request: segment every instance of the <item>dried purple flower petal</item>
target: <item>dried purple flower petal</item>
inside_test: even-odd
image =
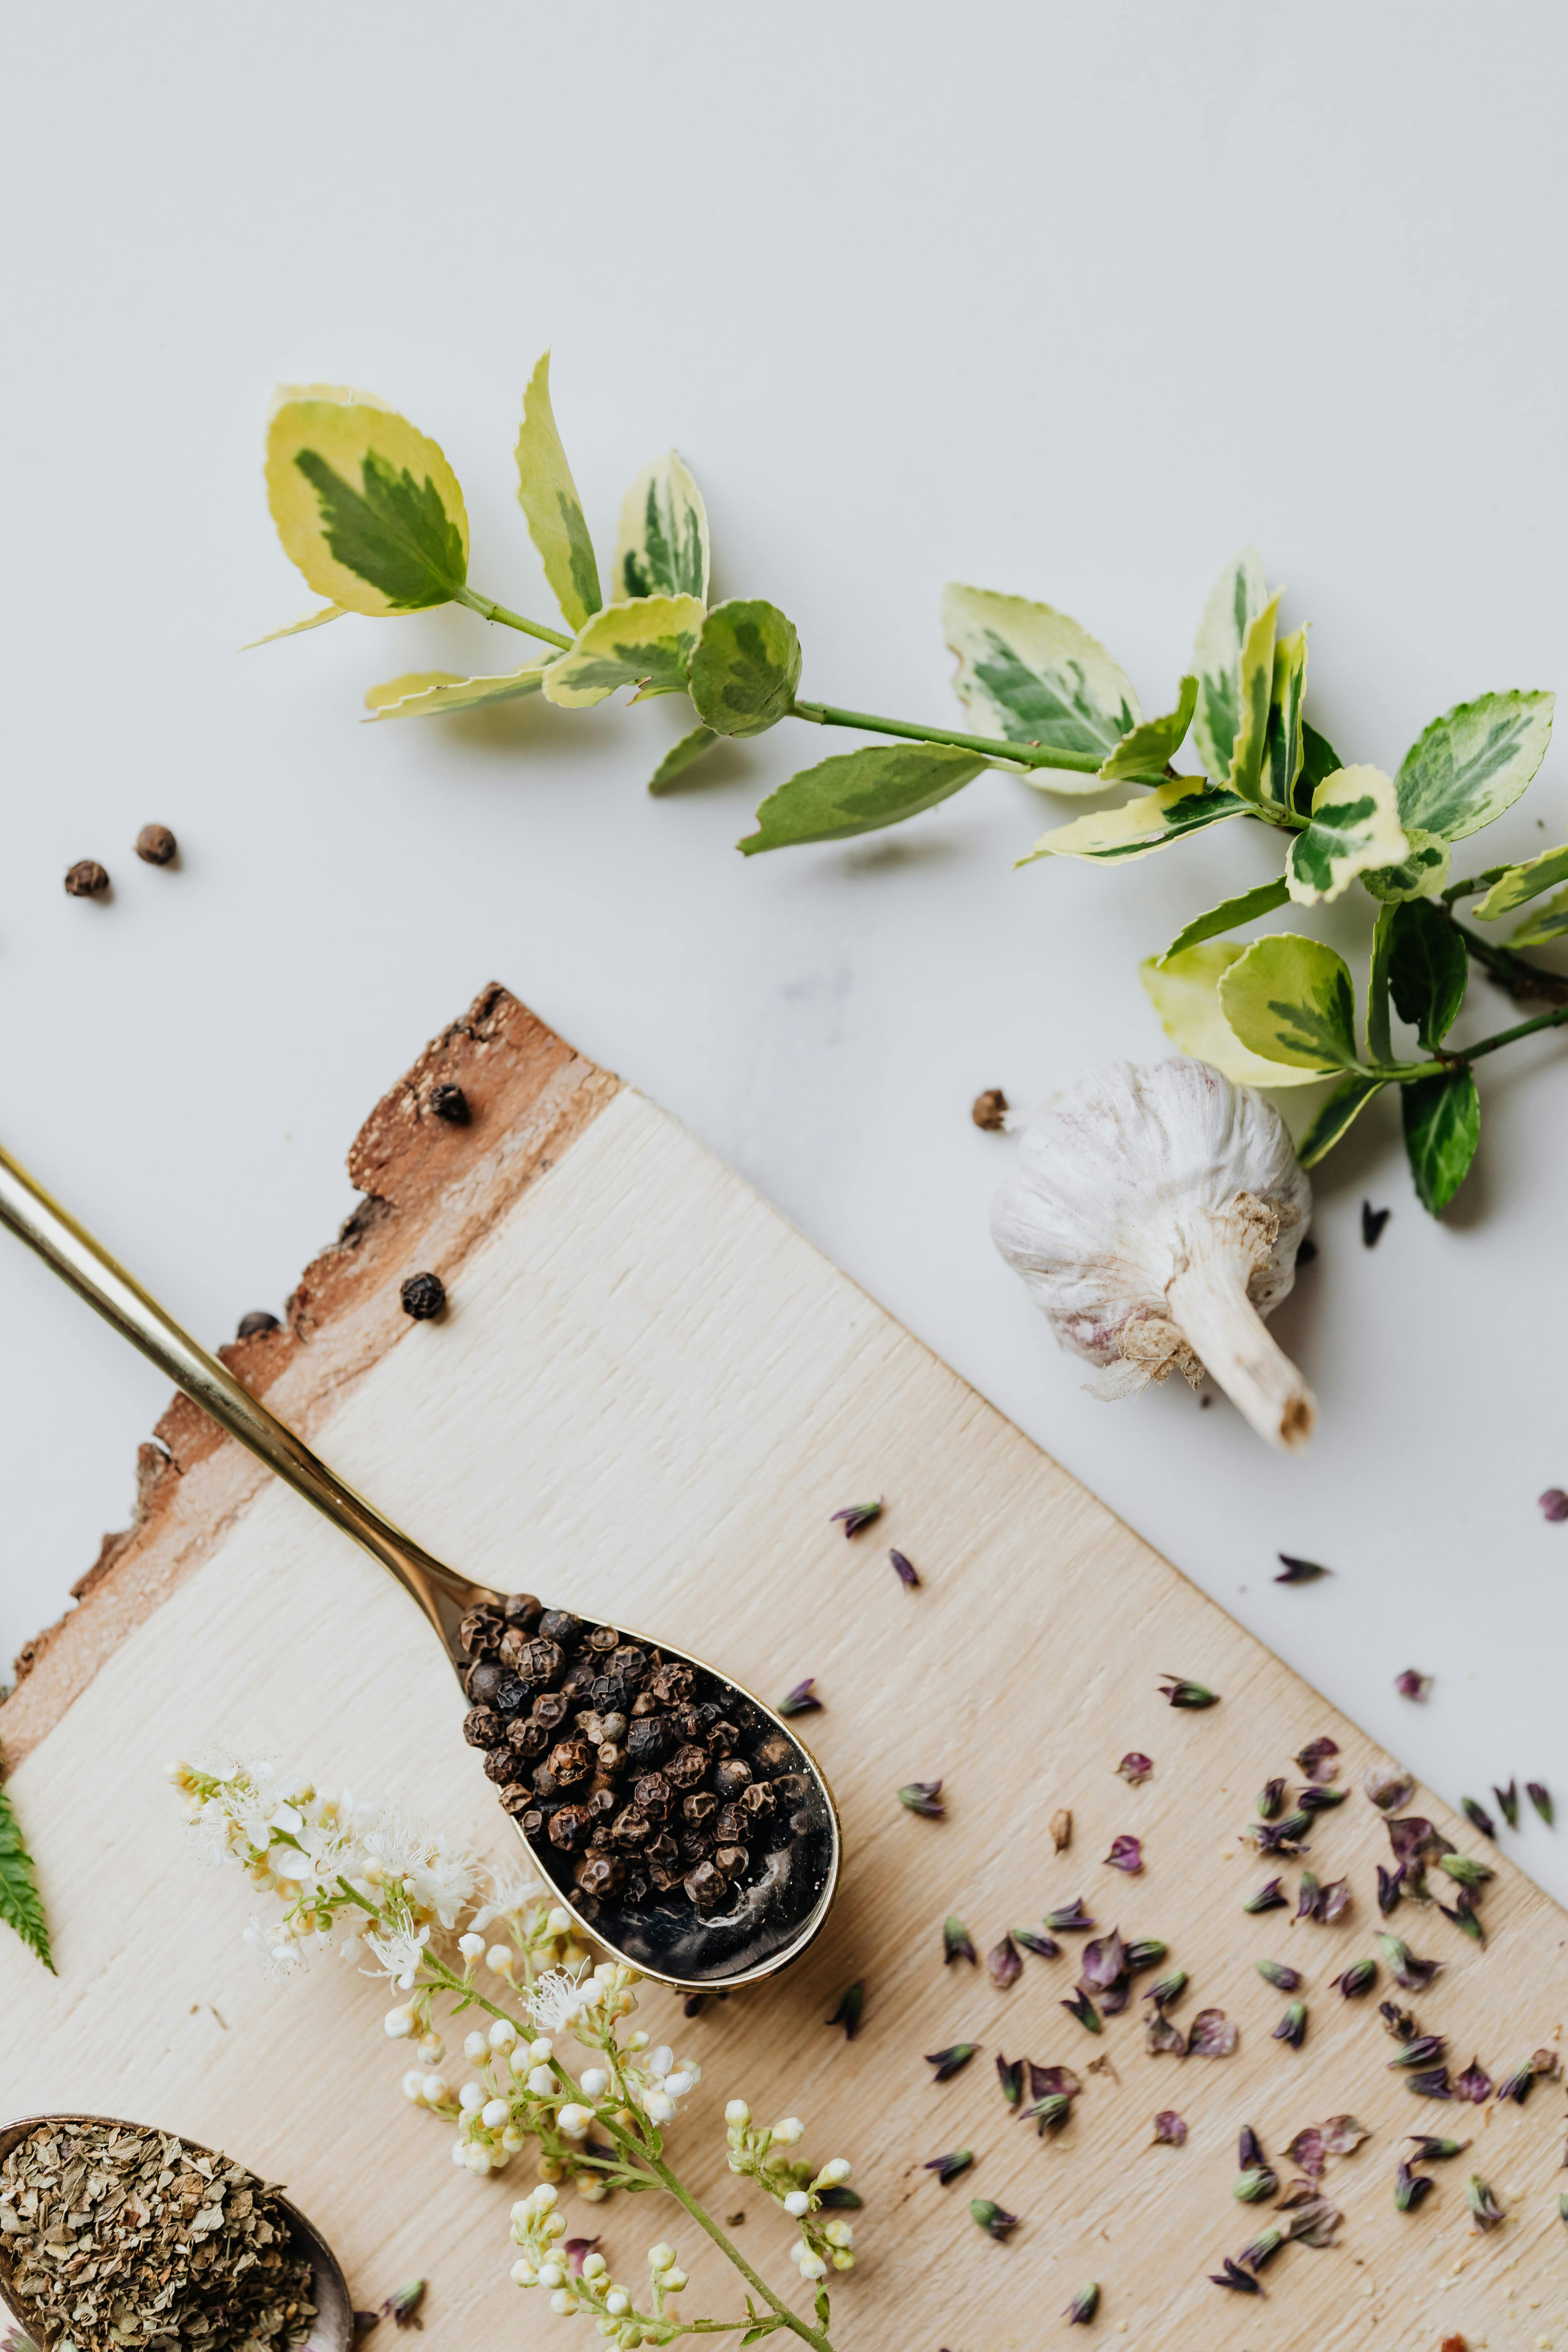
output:
[[[987,1956],[986,1967],[991,1979],[999,1990],[1009,1990],[1022,1973],[1023,1963],[1010,1936],[1006,1934]]]
[[[1015,1927],[1010,1931],[1016,1942],[1029,1953],[1045,1959],[1054,1959],[1060,1957],[1060,1948],[1050,1937],[1020,1927]]]
[[[1446,2038],[1440,2035],[1420,2035],[1404,2045],[1394,2059],[1387,2063],[1391,2070],[1415,2070],[1431,2065],[1442,2057],[1447,2048]]]
[[[829,2027],[843,2026],[847,2042],[854,2039],[861,2020],[864,2005],[865,1992],[864,1982],[858,1981],[847,1986],[841,1995],[834,2014],[826,2021]]]
[[[1026,2064],[1031,2098],[1037,2100],[1052,2096],[1064,2096],[1070,2100],[1080,2093],[1082,2086],[1080,2078],[1072,2068],[1058,2065],[1040,2066],[1029,2060]]]
[[[1273,1778],[1267,1783],[1258,1798],[1256,1810],[1259,1818],[1267,1822],[1275,1820],[1280,1813],[1287,1784],[1283,1778]]]
[[[1373,1210],[1369,1201],[1363,1199],[1361,1214],[1362,1234],[1364,1247],[1369,1250],[1375,1247],[1392,1213],[1391,1206]]]
[[[933,2081],[940,2083],[947,2081],[970,2062],[979,2046],[962,2042],[934,2053],[926,2053],[926,2062],[931,2063],[936,2070]]]
[[[1415,1816],[1389,1818],[1386,1825],[1395,1861],[1414,1870],[1415,1865],[1426,1861],[1437,1860],[1455,1850],[1451,1843],[1426,1818]]]
[[[1238,2258],[1240,2263],[1254,2273],[1262,2268],[1286,2242],[1286,2232],[1276,2226],[1265,2231],[1247,2247],[1243,2249]]]
[[[1467,2200],[1470,2212],[1482,2231],[1489,2231],[1503,2221],[1505,2214],[1489,2186],[1479,2174],[1469,2176],[1467,2185]]]
[[[1441,2066],[1408,2077],[1409,2087],[1414,2094],[1433,2099],[1447,2100],[1454,2095],[1447,2066]]]
[[[1263,2292],[1258,2281],[1227,2256],[1223,2259],[1223,2273],[1209,2274],[1211,2283],[1248,2294],[1260,2295]]]
[[[1308,1743],[1294,1759],[1309,1781],[1322,1782],[1332,1780],[1336,1775],[1336,1769],[1331,1760],[1340,1754],[1339,1744],[1326,1734]]]
[[[1344,2216],[1325,2198],[1320,2196],[1297,2210],[1292,2218],[1289,2233],[1292,2241],[1315,2249],[1330,2246]]]
[[[1157,1938],[1142,1938],[1127,1945],[1125,1950],[1126,1967],[1130,1974],[1137,1974],[1160,1965],[1168,1956],[1168,1947]]]
[[[890,1549],[889,1555],[889,1561],[901,1583],[908,1589],[913,1590],[921,1587],[921,1580],[916,1569],[904,1553],[896,1549]]]
[[[1265,2201],[1275,2194],[1279,2186],[1278,2177],[1270,2167],[1265,2163],[1249,2168],[1242,2172],[1233,2184],[1233,2196],[1237,2201],[1247,2203]]]
[[[1084,1908],[1082,1896],[1074,1896],[1071,1903],[1045,1914],[1044,1927],[1052,1933],[1083,1932],[1092,1931],[1097,1922]]]
[[[1180,2114],[1172,2110],[1163,2110],[1157,2113],[1153,2119],[1154,2140],[1151,2145],[1184,2146],[1188,2137],[1188,2126]]]
[[[1461,1889],[1457,1895],[1455,1906],[1451,1908],[1439,1903],[1437,1906],[1443,1916],[1478,1943],[1484,1945],[1486,1939],[1484,1930],[1475,1908],[1474,1898],[1467,1890]]]
[[[1217,1695],[1200,1684],[1167,1673],[1163,1677],[1159,1686],[1161,1694],[1172,1706],[1180,1709],[1205,1709],[1217,1703]]]
[[[1311,1825],[1311,1815],[1297,1808],[1276,1822],[1259,1822],[1249,1825],[1241,1834],[1260,1853],[1294,1854],[1301,1851],[1306,1835]]]
[[[1473,1890],[1492,1879],[1496,1874],[1490,1867],[1469,1856],[1453,1853],[1439,1857],[1439,1867],[1448,1876],[1466,1888]]]
[[[1285,1992],[1292,1992],[1299,1989],[1302,1981],[1301,1973],[1289,1966],[1265,1958],[1256,1963],[1258,1972],[1264,1979],[1277,1990]]]
[[[597,2236],[566,2238],[562,2250],[567,2257],[574,2275],[581,2276],[584,2258],[598,2247],[600,2241]]]
[[[1380,1949],[1397,1983],[1405,1990],[1421,1990],[1430,1983],[1442,1966],[1439,1961],[1418,1958],[1399,1937],[1384,1934],[1378,1937]]]
[[[1495,2095],[1498,2102],[1524,2105],[1534,2086],[1536,2076],[1533,2065],[1530,2064],[1516,2071],[1499,2084]]]
[[[1310,1786],[1300,1791],[1299,1809],[1310,1816],[1335,1808],[1346,1801],[1349,1791],[1342,1787]]]
[[[995,2063],[999,2082],[1006,2104],[1015,2108],[1019,2105],[1022,2095],[1026,2060],[1009,2062],[998,2053]]]
[[[1384,2022],[1385,2031],[1403,2042],[1415,2038],[1418,2029],[1416,2022],[1411,2012],[1401,2008],[1392,2000],[1385,2000],[1379,2004],[1379,2013]]]
[[[971,2200],[969,2208],[971,2216],[977,2225],[995,2240],[1004,2240],[1017,2224],[1020,2217],[1006,2211],[993,2200],[977,2199]]]
[[[1094,2318],[1100,2301],[1100,2290],[1099,2284],[1091,2282],[1078,2291],[1064,2314],[1070,2324],[1087,2324]]]
[[[1268,1881],[1243,1903],[1244,1912],[1256,1916],[1276,1908],[1287,1907],[1287,1898],[1282,1891],[1282,1881],[1277,1877]]]
[[[1278,1584],[1289,1585],[1310,1583],[1328,1576],[1332,1572],[1321,1564],[1300,1558],[1286,1555],[1281,1552],[1277,1555],[1282,1563],[1283,1572],[1273,1579]]]
[[[1093,2003],[1086,1995],[1076,1991],[1073,1995],[1062,2000],[1061,2005],[1089,2032],[1099,2035],[1102,2030],[1101,2021]]]
[[[1284,2153],[1314,2180],[1321,2179],[1327,2164],[1322,2129],[1315,2126],[1309,2126],[1298,2131]]]
[[[876,1500],[847,1507],[830,1515],[830,1523],[842,1523],[846,1538],[850,1538],[873,1522],[882,1514],[886,1499],[879,1497]]]
[[[1433,1677],[1412,1668],[1407,1668],[1395,1677],[1394,1687],[1397,1694],[1409,1700],[1419,1702],[1425,1701],[1432,1686]]]
[[[1267,2158],[1261,2143],[1254,2128],[1248,2125],[1243,2126],[1238,2138],[1238,2166],[1243,2171],[1266,2164]]]
[[[1325,2151],[1332,2156],[1351,2153],[1371,2136],[1369,2129],[1352,2114],[1343,2113],[1330,2118],[1322,2127],[1322,2141]]]
[[[900,1788],[897,1792],[899,1801],[910,1811],[925,1818],[945,1819],[945,1806],[940,1801],[942,1780],[911,1783]]]
[[[1149,2053],[1154,2055],[1167,2054],[1179,2057],[1187,2054],[1187,2045],[1184,2038],[1162,2010],[1157,2010],[1145,2022],[1145,2045]]]
[[[1023,2110],[1021,2120],[1036,2122],[1037,2136],[1043,2137],[1048,2130],[1058,2129],[1067,2121],[1070,2112],[1070,2100],[1065,2094],[1046,2095]]]
[[[966,1959],[972,1964],[977,1964],[976,1950],[964,1923],[955,1915],[949,1915],[944,1920],[942,1932],[944,1966],[961,1958]]]
[[[1558,2052],[1548,2047],[1539,2049],[1534,2053],[1531,2063],[1534,2073],[1540,2079],[1556,2079],[1561,2072],[1561,2059]]]
[[[1305,2003],[1295,2001],[1289,2004],[1279,2023],[1274,2030],[1271,2038],[1285,2042],[1294,2049],[1300,2049],[1305,2038],[1307,2017]]]
[[[1351,1964],[1339,1977],[1332,1980],[1332,1989],[1338,1990],[1343,1999],[1352,1999],[1363,1996],[1374,1986],[1377,1976],[1377,1964],[1369,1958],[1362,1958]]]
[[[1079,1990],[1089,1992],[1104,1991],[1123,1974],[1126,1965],[1126,1950],[1119,1930],[1113,1929],[1109,1936],[1093,1939],[1083,1948]]]
[[[1526,1791],[1538,1815],[1544,1821],[1548,1827],[1553,1826],[1554,1817],[1552,1800],[1546,1785],[1538,1781],[1526,1781]]]
[[[1491,1817],[1478,1801],[1468,1796],[1462,1796],[1460,1801],[1461,1809],[1475,1828],[1483,1834],[1495,1842],[1497,1832],[1495,1824]]]
[[[822,1711],[825,1703],[816,1695],[815,1677],[808,1677],[794,1686],[780,1703],[777,1711],[780,1716],[786,1718],[815,1711]]]
[[[1163,2011],[1173,2004],[1186,1988],[1188,1978],[1187,1971],[1176,1969],[1146,1990],[1142,1998],[1156,2010]]]
[[[1415,2150],[1415,2161],[1446,2160],[1453,2158],[1469,2147],[1470,2141],[1459,2141],[1447,2137],[1421,2135],[1408,2135],[1407,2138]]]
[[[1407,2162],[1401,2160],[1396,2168],[1394,2190],[1394,2202],[1397,2210],[1403,2212],[1414,2210],[1436,2184],[1427,2176],[1414,2173]]]
[[[1313,1873],[1305,1869],[1300,1876],[1297,1908],[1294,1916],[1297,1921],[1312,1919],[1318,1916],[1321,1890],[1320,1883]]]
[[[972,2166],[974,2159],[971,2151],[963,2149],[947,2153],[925,2161],[923,2168],[935,2172],[941,2184],[945,2186]]]
[[[1226,2056],[1235,2052],[1237,2040],[1237,2028],[1227,2020],[1224,2011],[1216,2008],[1202,2010],[1193,2021],[1189,2032],[1189,2053],[1208,2057]]]
[[[382,2315],[379,2310],[354,2309],[352,2315],[353,2341],[356,2345],[360,2338],[379,2326]],[[16,2330],[0,2341],[5,2352],[26,2352],[26,2341]]]
[[[402,2329],[411,2325],[422,2329],[423,2323],[416,2316],[426,2292],[427,2281],[424,2278],[416,2278],[405,2283],[385,2300],[381,2307],[382,2315],[391,2315],[397,2328]]]
[[[1389,1916],[1399,1906],[1407,1867],[1402,1864],[1392,1873],[1378,1864],[1377,1868],[1378,1894],[1378,1910],[1384,1916]]]
[[[1318,1922],[1327,1925],[1335,1924],[1351,1906],[1352,1896],[1348,1880],[1343,1878],[1323,1884],[1314,1916]]]
[[[1139,1785],[1152,1776],[1153,1764],[1147,1756],[1136,1751],[1128,1751],[1116,1768],[1118,1775],[1131,1785]]]
[[[1112,2016],[1123,2013],[1131,2003],[1131,1986],[1129,1977],[1123,1971],[1098,1998],[1102,2016]],[[1078,1990],[1081,1991],[1086,1989],[1080,1984]]]
[[[1414,1778],[1398,1766],[1373,1765],[1363,1774],[1363,1788],[1370,1801],[1383,1812],[1394,1812],[1409,1801],[1415,1787]]]
[[[1517,1829],[1519,1822],[1519,1793],[1517,1780],[1511,1778],[1505,1790],[1493,1783],[1493,1794],[1510,1828]]]
[[[1558,1523],[1568,1521],[1568,1493],[1559,1487],[1548,1487],[1537,1499],[1544,1517],[1550,1522]]]
[[[1135,1836],[1123,1833],[1113,1837],[1110,1852],[1104,1859],[1105,1864],[1118,1869],[1128,1874],[1141,1874],[1143,1867],[1141,1840]]]

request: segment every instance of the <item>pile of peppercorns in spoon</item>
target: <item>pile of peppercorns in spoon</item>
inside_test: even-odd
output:
[[[639,1964],[685,1979],[721,1979],[748,1974],[801,1933],[831,1882],[834,1843],[831,1818],[817,1778],[792,1735],[763,1707],[700,1664],[521,1594],[471,1608],[459,1626],[470,1707],[464,1728],[542,1872],[592,1926]]]

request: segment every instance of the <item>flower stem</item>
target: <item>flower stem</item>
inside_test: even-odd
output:
[[[1472,959],[1481,964],[1501,988],[1520,1001],[1538,1000],[1555,1004],[1568,1004],[1568,977],[1554,973],[1515,951],[1487,940],[1454,917],[1450,908],[1448,917]],[[1489,878],[1482,875],[1477,881],[1483,882]]]
[[[792,703],[790,715],[816,724],[842,727],[949,746],[975,752],[988,759],[1032,767],[1065,769],[1092,774],[1101,766],[1101,756],[1032,742],[1018,742],[975,736],[940,728],[928,727],[828,705],[797,700]]]
[[[1467,1063],[1538,1031],[1568,1024],[1568,1002],[1552,1011],[1533,1017],[1465,1049],[1452,1059]]]
[[[573,638],[524,617],[464,586],[453,591],[453,599],[489,620],[521,631],[560,649],[569,650],[574,643]]]

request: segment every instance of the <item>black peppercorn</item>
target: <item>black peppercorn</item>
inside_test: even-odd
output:
[[[237,1339],[243,1339],[280,1328],[279,1318],[266,1310],[256,1310],[247,1313],[241,1318],[237,1327]]]
[[[688,1790],[697,1787],[707,1774],[709,1759],[706,1750],[693,1744],[687,1744],[680,1748],[664,1769],[666,1776],[678,1789]]]
[[[552,1843],[562,1850],[569,1852],[580,1850],[584,1843],[591,1826],[590,1815],[585,1806],[569,1803],[558,1808],[550,1817],[549,1836]]]
[[[689,1898],[700,1909],[711,1909],[722,1899],[727,1891],[727,1882],[711,1861],[704,1860],[698,1863],[682,1883]]]
[[[603,1773],[613,1777],[619,1771],[626,1760],[625,1748],[616,1741],[601,1741],[595,1751],[599,1769]]]
[[[662,1829],[644,1848],[645,1857],[649,1863],[672,1864],[679,1859],[679,1849],[676,1840],[667,1829]]]
[[[526,1834],[535,1835],[542,1823],[543,1814],[534,1807],[531,1792],[521,1780],[504,1785],[500,1792],[502,1809],[514,1817],[520,1817]]]
[[[164,824],[153,823],[145,825],[139,831],[134,843],[135,853],[142,861],[160,866],[168,865],[176,856],[178,845],[174,833]]]
[[[611,1654],[607,1662],[608,1671],[620,1675],[631,1688],[642,1683],[647,1673],[649,1662],[647,1653],[637,1644],[619,1643]]]
[[[625,1678],[618,1674],[606,1672],[594,1675],[591,1684],[591,1694],[595,1708],[605,1711],[624,1711],[628,1703],[628,1691]]]
[[[430,1108],[436,1117],[447,1123],[455,1125],[467,1125],[471,1118],[468,1103],[462,1087],[451,1082],[444,1082],[432,1088],[429,1098]]]
[[[605,1625],[592,1629],[586,1638],[586,1648],[597,1654],[607,1654],[615,1650],[619,1644],[619,1635],[616,1627]]]
[[[589,1749],[585,1741],[574,1738],[559,1743],[549,1756],[549,1768],[558,1787],[572,1788],[588,1776],[592,1768]]]
[[[531,1686],[510,1673],[504,1673],[494,1702],[502,1712],[513,1715],[529,1705],[532,1694]]]
[[[484,1769],[487,1777],[503,1787],[510,1785],[516,1778],[520,1768],[518,1755],[509,1743],[503,1741],[489,1749],[485,1757]]]
[[[571,1711],[569,1701],[563,1693],[543,1690],[533,1698],[531,1711],[532,1720],[549,1730],[554,1730],[565,1722]]]
[[[792,1764],[795,1752],[794,1744],[783,1731],[774,1730],[765,1737],[754,1751],[753,1763],[756,1769],[771,1772]]]
[[[658,1715],[632,1721],[626,1735],[626,1756],[634,1769],[645,1770],[662,1763],[672,1743],[668,1719]]]
[[[547,1760],[535,1766],[531,1775],[532,1787],[538,1799],[546,1801],[559,1793],[553,1776]]]
[[[584,1897],[590,1899],[613,1895],[620,1888],[624,1875],[624,1866],[618,1857],[595,1851],[580,1867],[576,1875],[577,1887]]]
[[[612,1822],[612,1833],[618,1843],[632,1847],[645,1847],[654,1833],[655,1825],[646,1814],[633,1806],[626,1806]]]
[[[466,1715],[463,1727],[465,1739],[472,1746],[488,1748],[492,1747],[501,1738],[504,1727],[500,1716],[488,1706],[477,1705]]]
[[[667,1816],[671,1807],[673,1794],[669,1781],[663,1772],[652,1771],[641,1775],[634,1784],[634,1798],[637,1806],[652,1819],[661,1820]]]
[[[414,1320],[430,1319],[440,1314],[447,1305],[447,1294],[440,1277],[432,1272],[419,1272],[405,1279],[401,1286],[400,1295],[403,1310]]]
[[[585,1629],[584,1620],[570,1612],[552,1609],[543,1612],[540,1622],[539,1631],[545,1638],[569,1647],[580,1640]]]
[[[606,1787],[595,1787],[587,1801],[589,1811],[596,1822],[606,1822],[615,1812],[618,1801],[613,1789]]]
[[[495,1661],[482,1659],[468,1669],[464,1681],[465,1693],[475,1706],[489,1706],[493,1704],[505,1678],[502,1668]]]
[[[685,1821],[693,1827],[700,1827],[710,1822],[718,1811],[718,1801],[710,1792],[700,1790],[683,1798],[681,1804],[681,1812]]]
[[[660,1702],[650,1689],[646,1688],[638,1693],[632,1705],[631,1712],[634,1717],[648,1717],[658,1711]]]
[[[736,1799],[752,1781],[751,1767],[741,1757],[724,1754],[714,1767],[713,1784],[722,1799],[731,1800]]]
[[[516,1754],[526,1759],[536,1759],[544,1753],[550,1743],[550,1733],[541,1722],[514,1717],[508,1729],[508,1744]]]
[[[704,1830],[683,1829],[678,1843],[683,1866],[688,1869],[700,1860],[710,1858],[715,1847],[715,1839]]]
[[[581,1659],[571,1666],[563,1682],[563,1689],[580,1707],[591,1699],[595,1679],[592,1661]]]
[[[742,1833],[744,1818],[733,1802],[724,1804],[719,1809],[711,1825],[714,1836],[719,1843],[729,1844],[740,1843]]]
[[[682,1707],[689,1705],[695,1687],[695,1671],[684,1661],[673,1660],[658,1663],[648,1675],[647,1687],[661,1704],[674,1707]]]
[[[68,870],[64,878],[64,887],[68,894],[79,898],[93,897],[107,891],[110,886],[110,877],[105,868],[95,860],[80,860]]]
[[[681,1884],[684,1866],[678,1859],[649,1862],[647,1875],[652,1886],[660,1893],[671,1892]]]
[[[502,1602],[502,1614],[509,1628],[521,1628],[526,1632],[532,1631],[542,1614],[542,1604],[536,1597],[526,1593],[512,1593]]]
[[[1000,1131],[1005,1128],[1008,1104],[1003,1089],[994,1087],[983,1090],[975,1098],[972,1107],[972,1119],[977,1128],[989,1131]]]
[[[714,1757],[727,1756],[734,1752],[740,1743],[740,1734],[733,1724],[721,1718],[704,1727],[704,1737]]]
[[[728,1880],[742,1874],[750,1860],[746,1849],[737,1844],[729,1844],[717,1847],[712,1858],[715,1866]]]
[[[521,1680],[538,1689],[544,1689],[560,1675],[563,1661],[562,1652],[554,1642],[542,1636],[525,1637],[520,1627],[506,1631],[500,1643],[501,1661],[511,1667]]]

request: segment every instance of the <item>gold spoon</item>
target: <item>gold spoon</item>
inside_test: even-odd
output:
[[[353,2313],[342,2271],[326,2241],[303,2214],[280,2194],[276,2200],[287,2221],[290,2245],[310,2261],[316,2315],[301,2352],[349,2352],[354,2338]],[[0,2127],[0,2165],[18,2144],[35,2131],[89,2124],[140,2132],[146,2127],[100,2116],[58,2115],[27,2117]],[[0,2238],[0,2303],[16,2322],[25,2340],[37,2315],[11,2291],[12,2268]],[[218,2153],[181,2135],[175,2135],[187,2153],[202,2158]]]
[[[647,1975],[687,1993],[743,1984],[773,1973],[803,1952],[820,1929],[837,1889],[841,1856],[840,1830],[828,1784],[794,1733],[772,1708],[693,1655],[660,1641],[658,1655],[695,1669],[696,1698],[712,1704],[752,1742],[752,1752],[789,1794],[788,1842],[767,1853],[759,1880],[735,1883],[707,1913],[673,1888],[662,1903],[656,1894],[584,1895],[570,1875],[567,1856],[552,1845],[547,1819],[536,1809],[516,1825],[534,1867],[561,1903],[595,1941]],[[423,1610],[461,1679],[473,1663],[459,1628],[475,1606],[501,1607],[507,1596],[458,1574],[417,1545],[350,1487],[174,1321],[11,1157],[0,1150],[0,1219],[211,1417],[388,1570]],[[616,1627],[621,1643],[651,1645],[647,1637]]]

